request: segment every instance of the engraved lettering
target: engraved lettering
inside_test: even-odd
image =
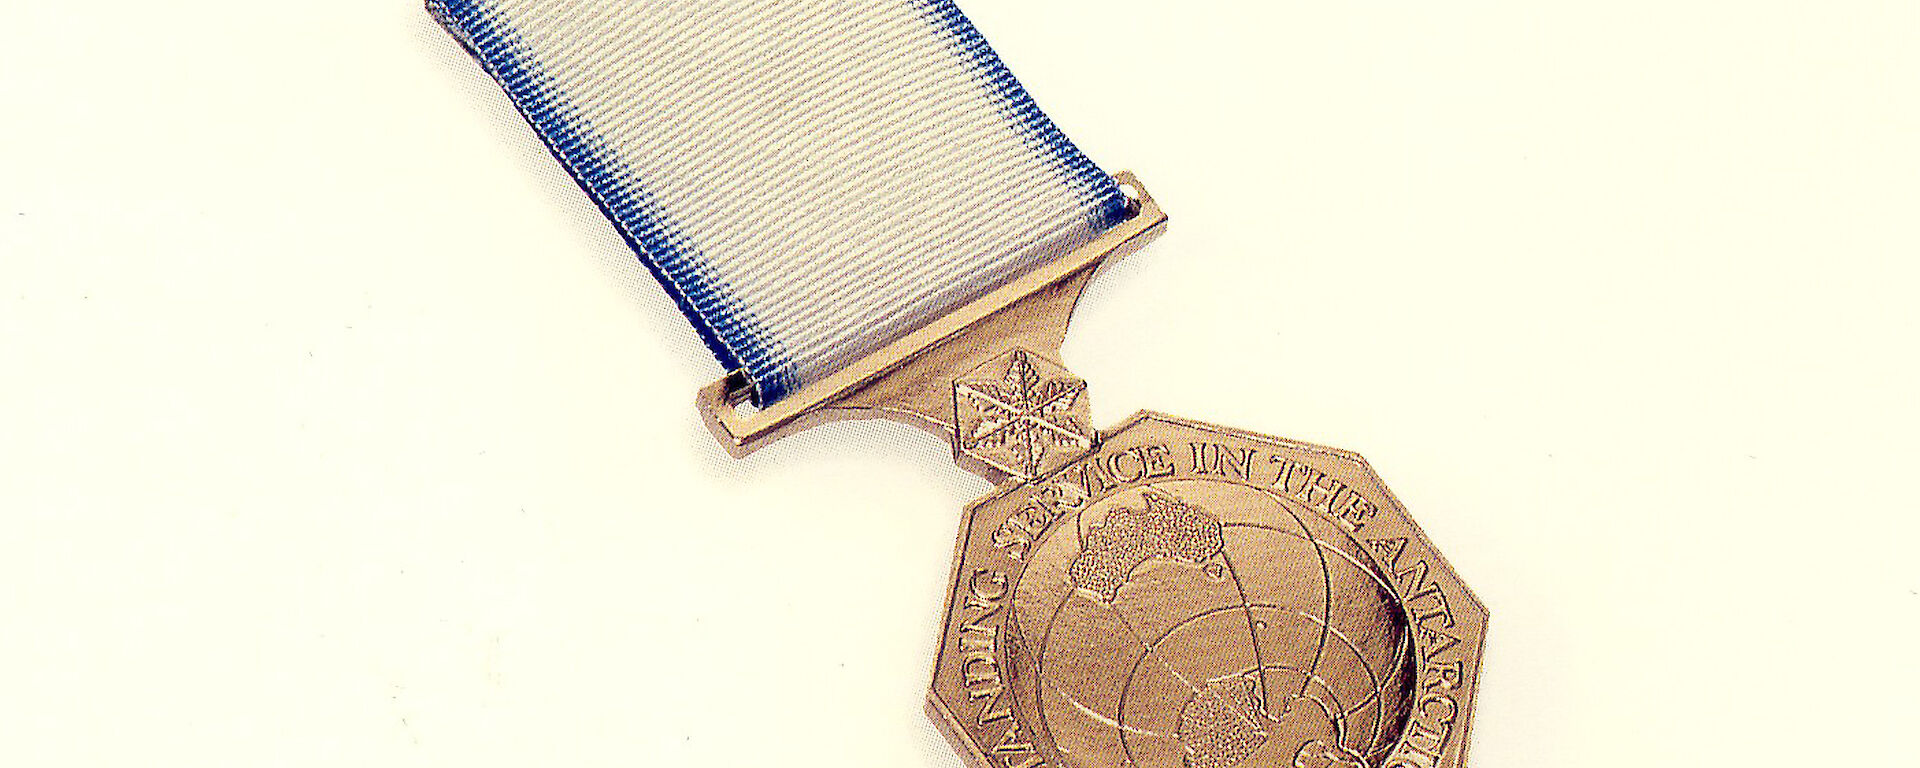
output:
[[[1235,449],[1225,446],[1215,446],[1216,457],[1220,458],[1224,469],[1220,474],[1229,477],[1236,477],[1243,480],[1251,480],[1252,449]]]
[[[1010,703],[1003,703],[1002,699],[1005,689],[1003,685],[992,685],[976,688],[972,688],[967,691],[969,698],[976,701],[984,699],[975,721],[978,725],[983,726],[1012,717],[1012,708]]]
[[[1030,503],[1014,516],[1021,518],[1023,526],[1037,535],[1049,528],[1058,517],[1054,511],[1040,505]]]
[[[1409,722],[1407,731],[1403,738],[1403,743],[1408,750],[1415,751],[1432,758],[1438,758],[1446,740],[1447,730],[1444,725],[1438,726],[1430,725],[1419,716]],[[1423,717],[1425,703],[1423,700]]]
[[[1000,672],[996,660],[992,657],[989,644],[989,650],[978,656],[968,656],[961,665],[962,676],[966,685],[970,688],[977,685],[997,686],[1001,684]]]
[[[1269,456],[1269,463],[1279,465],[1278,474],[1273,484],[1274,488],[1285,493],[1292,493],[1294,487],[1293,476],[1302,468],[1299,464],[1280,456]]]
[[[1302,465],[1296,465],[1297,469],[1294,476],[1299,480],[1297,490],[1289,489],[1289,494],[1293,499],[1312,506],[1315,498],[1313,492],[1317,482],[1325,475],[1318,470]]]
[[[1431,566],[1424,558],[1405,569],[1395,571],[1394,579],[1402,588],[1402,601],[1407,607],[1416,623],[1423,624],[1433,619],[1440,619],[1442,628],[1451,629],[1456,626],[1451,604],[1439,583],[1431,579]],[[1424,606],[1415,604],[1425,600]]]
[[[1190,451],[1194,461],[1195,473],[1204,475],[1208,474],[1247,481],[1251,481],[1252,460],[1255,452],[1250,448],[1234,448],[1226,445],[1203,443],[1189,443]]]
[[[995,531],[992,539],[996,547],[1001,549],[1013,560],[1024,559],[1034,540],[1058,517],[1052,510],[1037,504],[1031,504],[1010,515]]]
[[[1417,627],[1416,634],[1420,640],[1424,649],[1429,657],[1437,657],[1462,643],[1460,639],[1452,635],[1423,627]]]
[[[1088,498],[1103,495],[1117,487],[1117,483],[1100,467],[1098,461],[1085,461],[1078,464],[1067,473],[1077,484],[1082,495]]]
[[[1406,538],[1388,538],[1373,540],[1367,543],[1376,557],[1384,561],[1388,570],[1396,570],[1401,557],[1404,553],[1409,543]]]
[[[978,568],[968,582],[968,589],[972,591],[968,605],[971,609],[990,609],[989,616],[995,611],[1001,611],[997,604],[1001,597],[1006,597],[1006,575],[990,568]]]
[[[1351,532],[1357,532],[1367,525],[1378,513],[1378,509],[1360,494],[1349,489],[1344,502],[1335,513],[1336,520]]]
[[[1033,539],[1032,535],[1013,526],[1004,523],[993,532],[991,539],[993,546],[1010,558],[1017,561],[1025,559],[1030,549]]]
[[[1334,500],[1343,492],[1348,491],[1344,485],[1323,473],[1316,472],[1314,478],[1303,491],[1302,500],[1307,502],[1310,508],[1323,514],[1331,515]]]
[[[1146,474],[1147,478],[1158,478],[1171,476],[1177,471],[1171,459],[1171,452],[1168,446],[1161,444],[1151,444],[1140,449],[1147,467]]]
[[[1036,751],[1031,742],[1027,741],[1017,720],[1008,719],[1005,732],[988,751],[992,756],[1000,758],[1000,764],[1009,768],[1038,768],[1044,765],[1044,760]]]
[[[1422,697],[1418,705],[1418,711],[1421,717],[1439,725],[1449,725],[1453,722],[1458,710],[1458,705],[1452,697],[1438,693],[1431,693]]]
[[[979,661],[995,663],[994,654],[997,648],[997,626],[978,623],[992,616],[990,612],[962,626],[960,634],[956,637],[956,644],[962,654],[962,658],[968,662]]]
[[[959,669],[962,685],[969,699],[978,703],[974,718],[977,725],[984,726],[1003,721],[1013,722],[1012,704],[1005,695],[1006,687],[998,657],[999,628],[995,623],[1011,587],[1006,573],[984,568],[975,570],[967,580],[963,604],[963,619],[956,640],[961,659]]]
[[[1379,514],[1379,509],[1356,490],[1313,468],[1278,456],[1271,456],[1268,463],[1279,465],[1273,487],[1316,510],[1328,515],[1350,532],[1358,532]]]
[[[1425,670],[1426,681],[1423,686],[1427,691],[1442,690],[1452,691],[1459,689],[1465,680],[1465,662],[1456,660],[1450,663],[1444,664],[1428,663]]]
[[[1415,622],[1424,624],[1427,620],[1438,618],[1443,620],[1443,625],[1450,628],[1454,625],[1451,608],[1447,602],[1444,593],[1436,591],[1429,595],[1436,601],[1436,605],[1424,610],[1417,610],[1412,612],[1412,617]]]
[[[1384,562],[1415,625],[1416,634],[1431,658],[1460,645],[1461,639],[1443,631],[1456,628],[1457,620],[1451,600],[1440,583],[1432,578],[1433,566],[1423,557],[1402,568],[1401,564],[1410,542],[1405,537],[1370,540],[1367,545],[1376,557]]]
[[[1044,523],[1036,524],[1031,514],[1031,508],[1023,507],[1008,516],[1003,525],[1015,528],[1031,536],[1043,531],[1045,527]]]
[[[1023,740],[1024,736],[1018,722],[1010,723],[1005,733],[997,744],[990,750],[995,754],[1018,754],[1031,753],[1033,749],[1031,744]]]
[[[1108,474],[1116,480],[1123,483],[1137,482],[1146,476],[1146,465],[1137,448],[1103,456]]]
[[[1056,479],[1036,492],[1031,498],[1033,502],[1052,511],[1056,518],[1070,512],[1081,508],[1090,500],[1085,490],[1063,479]]]

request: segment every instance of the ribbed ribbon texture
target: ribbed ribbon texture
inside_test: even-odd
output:
[[[952,3],[942,0],[429,0],[428,8],[473,54],[659,279],[725,367],[745,370],[762,406],[828,375],[1050,258],[1083,244],[1124,217],[1126,201],[1116,184],[1061,134]]]

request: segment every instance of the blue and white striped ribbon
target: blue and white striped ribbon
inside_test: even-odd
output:
[[[474,54],[670,293],[726,367],[745,370],[762,406],[839,369],[1054,256],[1085,243],[1125,216],[1125,196],[1041,112],[951,0],[428,0],[428,9]]]

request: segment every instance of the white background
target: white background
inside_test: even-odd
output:
[[[716,447],[690,408],[692,391],[720,373],[681,319],[478,70],[413,2],[121,2],[9,3],[0,24],[0,765],[957,766],[919,712],[959,505],[986,490],[923,434],[879,423],[824,427],[737,462]],[[1358,450],[1369,457],[1494,614],[1472,746],[1475,766],[1889,765],[1909,762],[1919,680],[1920,560],[1914,554],[1920,267],[1920,8],[1907,2],[1480,2],[1206,3],[971,0],[964,5],[1051,114],[1104,168],[1137,170],[1175,219],[1163,240],[1102,277],[1080,312],[1065,355],[1092,384],[1100,423],[1146,407]]]

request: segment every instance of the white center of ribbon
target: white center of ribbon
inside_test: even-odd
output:
[[[763,406],[837,370],[1054,256],[1083,244],[1124,217],[1126,201],[1115,183],[1074,147],[1037,108],[972,26],[948,0],[429,0],[428,8],[473,53],[674,297],[723,364],[746,371]]]

